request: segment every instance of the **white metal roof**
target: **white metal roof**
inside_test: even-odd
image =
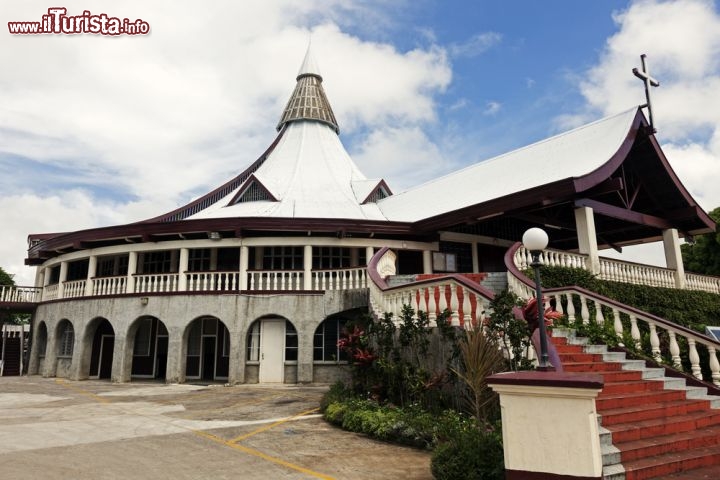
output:
[[[608,161],[617,152],[628,133],[637,112],[637,107],[583,126],[514,151],[475,164],[445,176],[378,201],[378,205],[387,220],[413,222],[495,199],[517,192],[573,177],[580,177],[593,171]]]
[[[237,193],[240,187],[212,206],[188,218],[192,219],[234,217],[333,218],[385,220],[376,204],[370,203],[361,206],[352,185],[367,180],[349,156],[335,131],[325,123],[312,120],[300,120],[289,123],[281,139],[258,170],[254,172],[255,176],[279,201],[252,201],[226,206]]]

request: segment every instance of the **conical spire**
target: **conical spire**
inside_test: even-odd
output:
[[[298,73],[296,86],[286,106],[280,121],[277,126],[278,132],[287,123],[298,120],[315,120],[326,124],[333,128],[335,132],[339,132],[339,128],[333,112],[322,86],[322,78],[311,50],[311,44],[309,44],[304,60]]]

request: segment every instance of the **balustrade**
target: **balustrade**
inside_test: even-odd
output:
[[[187,291],[200,291],[204,292],[209,291],[234,291],[239,289],[239,272],[229,272],[217,271],[215,272],[185,272],[187,283]]]
[[[117,295],[126,293],[127,276],[114,276],[112,277],[97,277],[92,279],[93,285],[93,295]]]
[[[2,285],[0,288],[0,302],[17,303],[33,303],[39,301],[42,292],[42,288],[30,287],[26,287],[6,285]]]
[[[75,298],[84,296],[85,292],[86,280],[85,279],[81,280],[68,281],[64,282],[64,289],[63,298]]]
[[[143,274],[135,275],[135,293],[165,293],[178,291],[178,273],[160,273],[158,274]]]

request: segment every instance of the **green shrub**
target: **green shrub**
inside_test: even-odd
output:
[[[485,429],[478,429],[474,428],[463,430],[448,441],[441,444],[435,449],[432,456],[431,465],[432,474],[436,480],[500,480],[504,478],[504,459],[501,433],[498,428],[489,427]]]

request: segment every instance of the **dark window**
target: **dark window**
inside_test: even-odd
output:
[[[314,336],[313,353],[314,361],[347,361],[348,359],[346,352],[337,346],[339,340],[343,335],[343,331],[347,323],[347,319],[339,318],[330,318],[322,322],[318,327]]]

